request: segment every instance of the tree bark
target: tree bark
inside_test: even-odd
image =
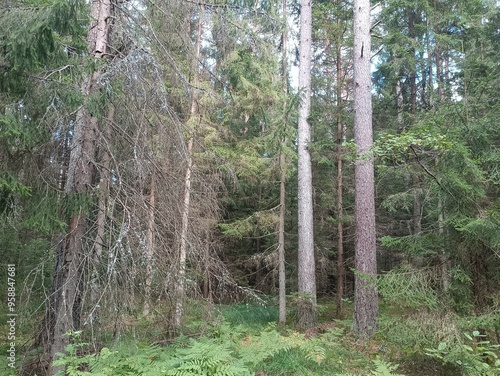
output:
[[[53,278],[53,300],[49,310],[53,310],[53,335],[48,344],[51,360],[56,360],[56,353],[64,353],[66,347],[69,343],[69,338],[65,335],[76,330],[81,326],[79,321],[81,309],[79,298],[82,294],[79,290],[84,247],[83,243],[87,220],[90,211],[89,202],[95,174],[95,166],[96,144],[98,131],[97,126],[97,119],[83,107],[78,112],[76,119],[68,169],[68,174],[65,191],[70,212],[70,218],[68,222],[67,233],[58,245]],[[98,74],[94,72],[82,92],[87,95],[96,91]],[[49,374],[57,372],[61,369],[57,368],[49,370]]]
[[[370,59],[371,52],[370,29],[370,0],[355,0],[354,5],[354,130],[357,153],[357,158],[355,168],[355,223],[356,227],[355,240],[355,265],[356,269],[355,282],[355,332],[359,338],[368,338],[374,335],[377,327],[378,309],[378,300],[377,289],[375,280],[377,271],[376,253],[374,169],[373,157],[370,153],[373,142],[371,90]]]
[[[344,286],[345,275],[344,262],[343,233],[343,152],[342,148],[343,136],[342,113],[342,87],[343,83],[342,76],[343,76],[341,39],[341,33],[337,39],[336,54],[336,75],[337,79],[336,94],[336,98],[337,112],[336,116],[337,130],[337,218],[338,222],[337,227],[337,316],[342,319],[344,312],[343,308]],[[340,17],[337,17],[337,24],[340,31]]]
[[[154,238],[155,216],[155,180],[154,165],[152,174],[151,172],[150,192],[149,196],[148,213],[147,240],[146,238],[146,272],[144,296],[143,315],[146,316],[149,314],[151,307],[151,285],[152,285],[154,269],[153,270],[154,258]]]
[[[299,89],[302,95],[299,109],[298,132],[298,290],[299,296],[297,320],[298,327],[306,327],[315,325],[317,321],[315,261],[314,249],[313,226],[312,174],[310,150],[311,134],[308,118],[310,113],[311,79],[312,15],[311,0],[301,0],[300,27],[300,51],[299,74]]]
[[[280,210],[279,215],[278,244],[279,264],[278,268],[279,278],[279,325],[284,326],[286,322],[286,285],[285,262],[285,234],[286,200],[286,170],[287,168],[284,150],[287,146],[287,138],[285,134],[282,144],[279,157],[280,173]],[[282,10],[284,22],[284,29],[282,33],[282,87],[285,97],[285,101],[283,105],[283,127],[286,135],[287,120],[286,115],[287,102],[286,97],[288,93],[287,76],[287,0],[282,0]]]
[[[87,320],[92,324],[99,315],[99,301],[101,293],[99,283],[99,266],[101,262],[105,238],[105,228],[107,216],[107,206],[109,195],[109,190],[111,175],[111,155],[107,144],[111,138],[111,125],[113,121],[115,108],[112,105],[109,109],[102,136],[104,140],[103,145],[102,160],[98,168],[100,177],[99,184],[97,222],[97,231],[95,241],[95,246],[92,264],[90,287],[90,312]]]
[[[50,362],[56,359],[56,353],[65,353],[65,349],[69,342],[69,338],[66,334],[76,330],[80,327],[81,301],[81,288],[82,262],[84,255],[84,239],[87,222],[87,218],[90,214],[90,202],[95,176],[95,165],[98,131],[98,123],[97,114],[89,111],[84,104],[77,113],[73,131],[72,149],[70,153],[66,183],[65,192],[69,205],[69,220],[66,234],[57,247],[52,286],[53,293],[49,303],[45,326],[47,332],[46,353],[50,355]],[[97,59],[106,55],[107,51],[109,33],[112,20],[112,6],[110,0],[93,0],[91,8],[91,21],[87,41],[88,49],[91,56]],[[93,71],[82,86],[82,93],[84,98],[91,96],[99,91],[99,71]],[[48,375],[62,371],[62,367],[55,367],[49,366]]]
[[[177,329],[181,326],[184,307],[185,283],[185,274],[187,251],[188,242],[189,220],[191,193],[191,178],[193,162],[192,159],[194,137],[193,133],[189,137],[187,148],[187,164],[184,182],[184,198],[182,210],[182,217],[179,252],[178,279],[178,286],[176,296],[176,303],[174,320],[174,324]],[[201,43],[202,34],[203,30],[202,25],[203,5],[200,5],[200,9],[198,21],[196,46],[195,51],[193,78],[193,84],[194,88],[192,97],[190,115],[191,119],[199,115],[198,102],[198,94],[197,89],[199,72],[198,67],[200,59]]]

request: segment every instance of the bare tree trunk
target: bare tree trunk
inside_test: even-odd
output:
[[[99,315],[99,299],[101,293],[99,283],[99,266],[101,263],[103,248],[105,241],[105,228],[107,216],[107,206],[109,195],[109,190],[111,175],[111,157],[108,144],[111,138],[111,125],[113,121],[115,108],[111,106],[108,113],[103,132],[103,142],[102,161],[98,168],[100,177],[99,184],[97,222],[94,254],[92,262],[92,268],[90,286],[90,310],[88,321],[92,324]]]
[[[203,290],[203,298],[209,300],[209,302],[212,302],[211,290],[210,273],[210,250],[211,238],[210,240],[211,235],[209,229],[206,232],[206,241],[204,247],[204,267]]]
[[[279,255],[279,264],[278,268],[279,276],[279,325],[284,326],[286,322],[286,285],[285,262],[285,234],[286,200],[286,160],[284,150],[287,146],[287,138],[285,135],[279,157],[280,173],[280,207],[279,218],[278,241],[279,247],[278,251]],[[282,10],[284,22],[284,29],[282,33],[282,85],[285,98],[288,93],[287,74],[287,0],[282,0]],[[286,132],[287,123],[286,112],[287,102],[286,99],[283,105],[283,127]]]
[[[298,287],[299,297],[297,323],[299,327],[306,327],[316,325],[317,319],[316,284],[313,227],[312,173],[310,150],[311,134],[308,118],[310,113],[311,81],[312,13],[311,0],[301,0],[300,25],[300,52],[299,75],[299,89],[302,95],[299,110],[298,133]]]
[[[431,45],[430,40],[430,23],[428,19],[427,24],[426,38],[427,60],[428,82],[428,90],[429,94],[428,98],[429,107],[434,107],[434,79],[433,68],[432,53],[430,45]]]
[[[402,131],[404,127],[404,119],[403,115],[404,111],[403,106],[403,102],[404,102],[400,78],[398,76],[396,83],[396,96],[397,118],[397,122],[398,126]]]
[[[343,317],[343,305],[345,272],[344,263],[343,232],[343,152],[342,148],[343,136],[342,113],[342,88],[343,82],[342,78],[343,74],[342,62],[341,33],[337,39],[336,54],[336,73],[337,81],[336,92],[337,112],[336,116],[337,130],[337,218],[338,222],[337,227],[337,315],[339,318]],[[340,26],[340,16],[337,20],[337,25]]]
[[[450,264],[448,256],[444,247],[440,251],[441,278],[442,290],[445,295],[448,293],[450,285]],[[442,198],[442,195],[439,191],[438,196],[438,233],[441,238],[445,235],[444,218],[444,210]]]
[[[154,165],[152,174],[151,172],[150,192],[149,196],[148,215],[147,237],[146,242],[146,253],[145,257],[146,261],[146,272],[144,296],[143,315],[146,316],[149,314],[151,306],[151,288],[154,271],[153,267],[154,261],[154,238],[155,216],[155,180]]]
[[[442,103],[445,98],[443,87],[443,80],[444,82],[443,73],[442,54],[442,50],[440,46],[439,40],[437,40],[435,46],[434,55],[435,53],[436,67],[436,74],[437,90],[439,99]],[[435,18],[433,27],[435,36],[439,34],[438,20],[436,19]],[[436,18],[438,13],[438,1],[434,0],[434,17]]]
[[[414,235],[418,235],[421,233],[422,211],[422,207],[421,186],[419,177],[416,173],[412,175],[412,181],[414,194],[413,207],[413,229]],[[416,73],[416,66],[414,63],[409,74],[410,98],[411,124],[414,124],[416,119],[417,105],[417,96]],[[416,15],[414,10],[410,9],[408,12],[408,22],[409,36],[412,40],[416,38],[415,29],[415,21]],[[411,56],[416,59],[415,52],[415,48],[411,46],[410,51]],[[415,157],[412,161],[416,171],[418,168],[418,164]]]
[[[66,334],[78,329],[80,325],[79,321],[81,308],[79,300],[79,292],[82,261],[84,250],[84,237],[87,221],[87,217],[90,213],[89,203],[95,172],[94,165],[95,161],[97,133],[97,118],[89,114],[83,106],[78,113],[75,121],[72,148],[70,155],[65,193],[70,212],[70,217],[66,234],[59,244],[55,264],[53,279],[53,304],[48,309],[52,311],[54,323],[48,323],[53,326],[53,334],[48,343],[50,358],[55,361],[57,353],[64,353],[66,347],[69,343],[69,339]],[[98,73],[93,73],[83,92],[90,93],[96,90]],[[49,374],[61,371],[60,366],[49,370]]]
[[[56,360],[56,353],[64,353],[66,347],[69,343],[69,338],[65,335],[79,328],[80,324],[81,304],[81,267],[84,251],[84,238],[87,222],[87,218],[90,214],[89,203],[93,188],[95,173],[95,162],[98,132],[98,120],[95,114],[88,111],[83,105],[77,113],[73,131],[72,149],[70,153],[65,192],[68,201],[70,216],[66,235],[59,243],[55,263],[53,279],[53,293],[49,305],[44,329],[48,332],[46,347],[46,353],[50,355],[50,361]],[[91,22],[87,42],[90,54],[95,58],[102,58],[107,52],[108,36],[112,19],[112,6],[110,0],[93,0],[91,8]],[[85,98],[99,91],[98,80],[100,73],[96,71],[89,76],[82,89],[82,93]],[[50,366],[48,371],[49,375],[59,372],[63,368]]]
[[[355,0],[354,5],[354,131],[357,150],[357,158],[355,168],[355,222],[356,226],[355,241],[355,265],[356,269],[355,282],[355,332],[359,338],[368,338],[374,335],[377,327],[378,311],[378,297],[375,279],[377,274],[374,187],[374,165],[373,158],[370,154],[373,142],[370,63],[371,53],[370,26],[370,0]]]
[[[176,300],[176,307],[175,311],[174,324],[176,328],[180,328],[182,321],[182,317],[184,309],[185,281],[185,272],[188,240],[189,220],[191,185],[192,157],[191,157],[193,145],[193,137],[191,137],[188,142],[187,152],[188,156],[186,171],[184,182],[184,198],[182,215],[181,234],[179,252],[179,259]]]
[[[191,181],[192,167],[193,163],[192,158],[194,139],[194,135],[190,135],[187,147],[187,164],[184,182],[184,198],[182,210],[182,217],[179,252],[178,281],[178,286],[176,296],[176,304],[174,322],[175,327],[180,328],[182,321],[182,317],[184,309],[185,281],[185,274],[187,251],[188,242],[189,220],[191,193]],[[199,73],[198,68],[200,58],[202,31],[203,6],[200,5],[197,34],[196,48],[195,53],[193,79],[193,84],[194,88],[191,105],[190,116],[192,118],[199,115],[197,86]]]

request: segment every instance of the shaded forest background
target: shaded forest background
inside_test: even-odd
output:
[[[104,18],[107,48],[89,50],[91,15],[90,4],[77,0],[3,1],[0,10],[0,244],[2,277],[9,264],[15,264],[19,338],[18,359],[26,352],[24,374],[47,368],[59,325],[54,315],[68,296],[57,292],[72,284],[72,328],[78,330],[95,351],[134,332],[135,339],[165,343],[181,333],[204,332],[201,322],[216,320],[218,306],[242,303],[274,307],[279,288],[279,223],[283,220],[288,322],[295,322],[297,303],[297,123],[301,92],[297,88],[299,4],[295,1],[106,1],[110,16]],[[496,343],[500,342],[500,11],[498,1],[419,0],[410,2],[388,0],[372,5],[372,84],[375,178],[378,287],[382,304],[433,332],[450,321],[454,332],[472,331]],[[350,318],[354,289],[354,165],[357,158],[353,132],[353,6],[350,1],[313,1],[312,85],[310,122],[317,295],[327,303],[329,320]],[[425,345],[436,346],[451,330]],[[82,146],[80,158],[72,158],[76,144]],[[79,122],[95,125],[78,132]],[[67,338],[57,345],[59,351],[72,341]],[[287,205],[279,204],[283,186]],[[78,249],[68,260],[66,249]],[[7,296],[7,284],[2,284],[2,297]]]

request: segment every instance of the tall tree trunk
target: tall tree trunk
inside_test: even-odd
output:
[[[190,134],[187,147],[187,162],[186,171],[184,179],[184,199],[183,203],[179,253],[178,278],[178,284],[176,296],[176,302],[174,322],[175,327],[178,328],[181,326],[184,307],[185,283],[185,274],[188,240],[189,222],[189,218],[191,195],[191,178],[193,162],[192,158],[194,139],[194,134]],[[198,100],[198,78],[199,74],[198,69],[200,58],[202,30],[203,5],[200,5],[197,32],[197,37],[195,51],[195,55],[193,67],[193,91],[190,114],[191,119],[199,115]]]
[[[427,60],[428,82],[428,94],[429,92],[428,99],[429,107],[433,108],[435,103],[434,96],[434,81],[433,64],[431,46],[431,34],[430,30],[431,30],[429,19],[427,21],[426,40]]]
[[[56,256],[53,280],[53,304],[49,309],[53,311],[53,335],[48,344],[50,351],[51,360],[56,360],[56,353],[64,353],[66,347],[69,343],[69,338],[65,335],[76,330],[80,327],[79,319],[81,307],[78,301],[82,262],[84,251],[84,237],[87,221],[87,217],[90,213],[89,203],[95,172],[94,166],[96,153],[97,127],[97,118],[91,115],[84,107],[78,112],[74,127],[74,131],[72,147],[68,169],[68,174],[65,191],[70,212],[70,216],[66,234],[59,244]],[[93,73],[83,92],[88,95],[96,90],[98,73]],[[62,368],[58,367],[49,370],[49,374],[57,372]]]
[[[287,168],[284,150],[287,146],[286,127],[287,129],[287,118],[286,114],[287,108],[287,102],[286,97],[288,93],[287,72],[287,0],[282,0],[282,10],[284,22],[284,28],[282,34],[282,86],[285,97],[283,108],[283,127],[285,135],[282,144],[279,157],[280,173],[280,207],[279,218],[278,239],[279,267],[278,265],[279,279],[279,325],[284,326],[286,322],[286,286],[285,263],[285,230],[286,208],[286,170]]]
[[[299,74],[299,88],[302,96],[299,109],[298,132],[298,285],[299,299],[297,321],[299,327],[306,327],[316,325],[317,319],[316,284],[313,227],[312,173],[310,150],[311,134],[310,126],[308,119],[310,112],[311,82],[312,12],[312,0],[301,0],[300,25],[300,51]]]
[[[412,181],[414,194],[413,207],[413,231],[415,235],[419,235],[421,233],[422,211],[422,203],[421,190],[422,192],[420,181],[418,174],[414,173],[412,176]],[[416,120],[417,106],[416,62],[412,62],[409,74],[410,96],[410,102],[411,124],[414,124]],[[416,39],[415,23],[416,14],[414,9],[408,9],[408,23],[409,37],[412,42]],[[416,52],[414,47],[410,47],[410,51],[411,59],[416,59]],[[415,167],[415,172],[419,168],[415,157],[412,162]]]
[[[343,234],[343,152],[342,148],[343,136],[342,111],[342,88],[343,84],[342,51],[342,33],[337,39],[336,54],[336,76],[337,80],[336,93],[336,103],[337,111],[336,115],[337,131],[337,218],[338,222],[337,227],[337,315],[339,318],[343,317],[343,305],[345,276],[344,259]],[[340,16],[337,20],[338,31],[340,29]]]
[[[373,141],[370,64],[371,52],[370,27],[370,0],[355,0],[354,5],[354,132],[357,151],[357,158],[355,168],[355,222],[356,226],[355,241],[355,310],[354,314],[355,324],[355,331],[358,337],[365,338],[373,336],[377,327],[378,309],[378,297],[375,279],[377,274],[374,187],[374,165],[373,158],[370,154]]]
[[[74,124],[72,146],[69,159],[68,172],[65,189],[65,194],[68,199],[70,217],[68,221],[67,233],[59,243],[55,263],[52,286],[53,293],[49,305],[47,318],[51,321],[45,323],[45,327],[48,332],[46,347],[46,353],[50,355],[51,361],[56,360],[56,353],[63,353],[70,340],[65,334],[79,329],[80,324],[81,302],[79,301],[81,281],[81,265],[84,254],[84,238],[87,222],[87,217],[90,213],[89,201],[93,188],[95,173],[95,162],[98,133],[98,121],[96,113],[92,113],[83,105],[78,112]],[[91,8],[91,22],[87,39],[88,49],[91,55],[98,60],[107,54],[107,50],[109,33],[112,20],[112,5],[110,0],[93,0]],[[94,71],[83,85],[82,92],[84,99],[99,92],[99,71]],[[49,366],[49,375],[61,371],[63,367],[53,367]]]

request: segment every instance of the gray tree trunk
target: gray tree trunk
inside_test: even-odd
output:
[[[344,258],[343,235],[343,152],[342,148],[343,138],[342,109],[342,88],[343,84],[342,49],[341,43],[343,35],[339,33],[336,49],[336,74],[337,80],[336,95],[337,115],[336,113],[337,133],[337,215],[338,217],[337,232],[337,316],[343,318],[343,311],[344,283],[345,277]],[[337,25],[340,31],[340,17],[337,18]]]
[[[98,199],[98,208],[96,224],[97,228],[96,233],[91,271],[90,290],[90,311],[87,320],[90,324],[94,324],[99,316],[99,309],[101,293],[99,281],[100,274],[99,269],[102,260],[103,248],[105,241],[105,229],[107,217],[107,210],[109,195],[109,190],[111,178],[111,165],[112,157],[109,150],[108,141],[110,143],[112,122],[114,121],[114,113],[115,109],[112,105],[109,110],[105,124],[103,125],[102,138],[104,138],[100,167],[98,167],[99,178]]]
[[[356,334],[360,338],[368,338],[373,336],[377,327],[378,309],[378,298],[375,280],[377,271],[376,254],[375,212],[374,191],[374,167],[371,149],[373,142],[371,90],[370,60],[371,56],[370,25],[370,0],[355,0],[354,6],[354,131],[357,150],[357,158],[355,168],[355,223],[356,227],[355,240],[355,300],[354,325]]]
[[[300,52],[299,75],[299,89],[302,95],[299,109],[298,132],[298,288],[299,296],[297,320],[298,327],[306,327],[315,325],[317,321],[316,289],[315,263],[313,229],[312,171],[310,151],[311,133],[308,119],[310,112],[311,82],[312,10],[311,0],[301,0],[300,27]]]
[[[153,269],[154,261],[154,248],[155,214],[155,181],[156,175],[154,171],[151,174],[150,190],[148,208],[148,223],[147,230],[145,255],[146,263],[146,273],[144,295],[143,315],[145,316],[149,315],[151,307],[151,288],[153,280],[154,268]]]
[[[185,282],[185,273],[187,252],[189,223],[189,215],[191,203],[191,179],[193,164],[192,158],[194,141],[194,134],[189,136],[187,148],[187,165],[184,180],[184,200],[182,210],[182,217],[179,252],[178,285],[176,296],[176,305],[174,319],[174,326],[178,329],[181,325],[184,308]],[[190,118],[199,116],[198,99],[198,78],[199,74],[198,69],[201,53],[201,41],[203,29],[202,27],[203,5],[200,6],[197,30],[197,36],[194,61],[193,66],[193,87],[194,89],[191,103]]]
[[[287,147],[287,138],[285,135],[282,145],[282,149],[279,156],[280,174],[280,207],[279,218],[278,241],[279,247],[278,251],[279,255],[279,325],[284,326],[286,322],[286,285],[285,262],[285,228],[286,206],[286,158],[283,150]],[[285,22],[284,29],[282,36],[282,84],[285,98],[288,92],[287,77],[287,8],[287,0],[282,0],[282,6],[283,18]],[[283,108],[283,127],[286,129],[287,124],[286,113],[287,102],[285,101]]]

